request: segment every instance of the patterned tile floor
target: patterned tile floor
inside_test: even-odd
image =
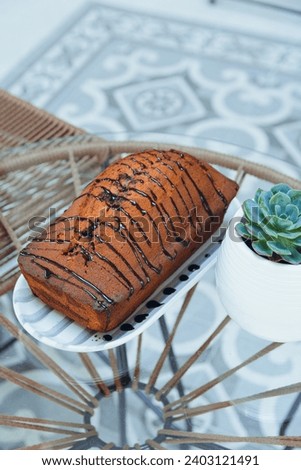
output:
[[[150,132],[191,136],[199,138],[218,149],[225,149],[223,143],[212,144],[212,139],[235,144],[272,155],[294,164],[300,165],[301,135],[301,47],[292,40],[272,39],[271,31],[266,35],[245,32],[237,29],[217,28],[216,23],[171,19],[161,16],[86,2],[70,21],[22,66],[18,68],[1,84],[13,93],[91,132],[111,134],[115,138],[121,133],[139,133],[143,138]],[[257,363],[243,370],[231,380],[219,385],[204,398],[204,403],[225,400],[232,396],[243,396],[267,388],[300,380],[298,353],[300,346],[285,345],[281,350],[274,351]],[[237,409],[233,407],[222,413],[210,414],[195,418],[193,424],[196,429],[240,435],[250,434],[277,435],[286,416],[295,402],[295,396],[285,400],[278,397]],[[209,351],[209,360],[198,363],[186,376],[183,384],[189,391],[196,376],[201,376],[203,381],[209,381],[226,368],[231,368],[264,346],[264,342],[244,333],[232,323],[226,329],[219,343]],[[200,341],[199,333],[193,339],[194,331],[191,326],[199,322],[195,315],[201,302],[204,315],[202,327],[204,339],[225,314],[213,288],[213,271],[204,282],[199,286],[187,322],[183,324],[175,345],[175,352],[180,363],[184,362]],[[4,356],[5,366],[16,367],[18,361],[30,370],[29,375],[48,384],[50,379],[45,371],[32,370],[32,361],[17,342],[12,344],[9,354]],[[26,408],[29,402],[20,400],[20,393],[7,383],[0,383],[3,408],[8,409],[7,401],[13,391],[17,412],[39,417],[40,405]],[[162,334],[157,323],[146,332],[144,340],[146,365],[151,364],[155,353],[162,347]],[[27,433],[21,431],[1,435],[0,444],[5,448],[31,442]],[[75,370],[80,374],[80,363],[71,356],[56,351],[51,353],[66,370]],[[289,423],[291,435],[299,432],[297,423],[300,416],[300,408]],[[148,420],[148,425],[155,430],[155,420]],[[2,302],[8,309],[10,300],[6,298]],[[138,438],[140,430],[139,425],[133,432]],[[166,316],[167,325],[171,326],[171,316]],[[2,345],[8,338],[4,334],[1,338]],[[235,444],[236,449],[243,444]]]
[[[113,133],[125,131],[147,132],[152,131],[191,135],[207,139],[213,139],[235,143],[242,146],[268,153],[296,164],[300,163],[301,105],[301,51],[299,44],[263,36],[247,34],[242,31],[217,28],[207,22],[197,23],[169,19],[122,9],[87,3],[62,30],[60,34],[53,36],[40,52],[30,57],[30,65],[16,71],[4,84],[11,92],[26,99],[91,132],[106,132]]]

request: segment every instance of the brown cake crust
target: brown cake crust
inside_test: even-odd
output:
[[[48,228],[45,237],[33,241],[20,253],[19,260],[20,267],[33,292],[47,304],[87,328],[100,331],[109,331],[120,324],[212,234],[221,223],[227,206],[237,192],[238,185],[207,164],[189,155],[172,150],[168,151],[151,150],[128,156],[111,165],[96,177],[73,202],[69,209]]]

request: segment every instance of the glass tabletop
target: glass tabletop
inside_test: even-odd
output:
[[[245,332],[227,316],[216,292],[214,266],[212,266],[197,284],[184,294],[153,324],[140,335],[120,346],[102,352],[80,353],[58,350],[37,342],[22,330],[14,315],[11,291],[1,296],[0,337],[0,449],[28,448],[57,449],[61,448],[80,449],[102,448],[191,449],[262,449],[293,448],[300,445],[299,431],[301,394],[300,343],[270,343]],[[301,170],[283,161],[252,150],[211,140],[203,141],[194,137],[152,134],[142,135],[103,136],[112,140],[132,139],[191,146],[231,154],[250,161],[266,165],[294,178],[301,179]],[[240,179],[241,187],[237,197],[241,201],[252,194],[258,186],[267,187],[271,184],[242,171],[219,167],[229,177]],[[95,168],[80,174],[82,186],[88,181]],[[4,184],[10,184],[7,176]]]

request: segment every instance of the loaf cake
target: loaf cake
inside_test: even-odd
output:
[[[237,184],[220,173],[209,165],[188,154],[172,150],[166,151],[150,150],[125,157],[112,164],[96,177],[73,202],[69,209],[49,226],[44,236],[34,239],[20,252],[19,259],[20,268],[34,294],[47,304],[83,326],[93,330],[108,331],[118,326],[174,272],[220,225],[228,206],[238,189]]]

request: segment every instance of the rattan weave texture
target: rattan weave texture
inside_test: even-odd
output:
[[[32,142],[36,142],[43,140],[82,134],[82,130],[71,125],[44,111],[10,94],[4,90],[0,90],[0,149],[23,145]]]

